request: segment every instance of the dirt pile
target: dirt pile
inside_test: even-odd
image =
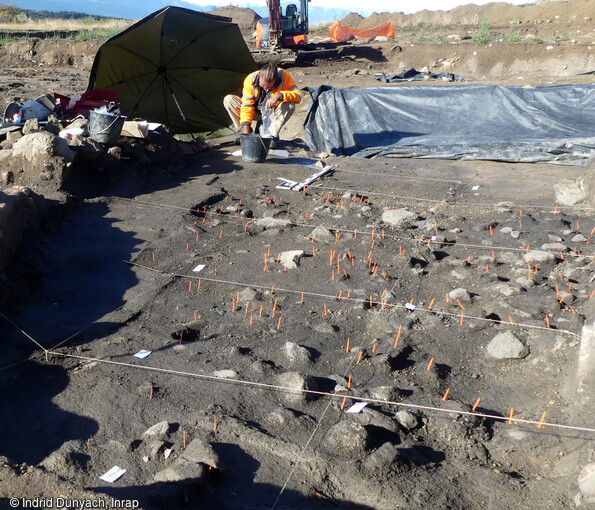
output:
[[[592,4],[589,0],[571,0],[567,1],[555,1],[515,6],[502,2],[494,2],[480,6],[471,4],[460,6],[448,11],[432,11],[424,10],[408,15],[401,13],[375,13],[358,21],[357,15],[351,14],[341,22],[356,28],[369,28],[390,20],[395,24],[395,28],[416,28],[426,30],[439,27],[476,26],[484,20],[499,31],[508,32],[510,28],[517,29],[523,28],[536,34],[549,35],[559,34],[585,41],[593,40],[593,29],[595,29],[595,17]]]
[[[238,24],[241,31],[245,36],[251,36],[253,31],[256,29],[256,25],[261,17],[256,12],[249,8],[234,7],[230,5],[231,6],[221,7],[209,12],[211,14],[228,17],[231,18],[232,22]]]

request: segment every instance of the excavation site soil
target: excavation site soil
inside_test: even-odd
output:
[[[566,206],[557,202],[555,186],[564,179],[576,182],[594,171],[593,165],[344,157],[310,151],[302,128],[311,97],[307,94],[281,135],[281,153],[269,155],[263,164],[243,162],[234,134],[209,141],[200,153],[188,144],[124,138],[101,159],[76,164],[62,180],[34,163],[5,172],[2,197],[23,196],[28,208],[2,225],[24,223],[17,249],[3,262],[0,332],[0,508],[38,508],[74,507],[76,500],[97,508],[306,509],[537,509],[595,508],[595,444],[592,369],[581,365],[581,335],[595,315],[592,200]],[[595,79],[595,14],[589,1],[574,0],[513,7],[500,3],[409,15],[379,13],[365,19],[351,13],[342,24],[365,29],[393,19],[397,35],[389,41],[352,41],[287,67],[301,89],[330,85],[341,88],[455,85],[442,80],[385,84],[376,79],[410,69],[457,73],[471,87],[481,84],[528,86],[593,83]],[[55,92],[69,96],[85,91],[99,41],[29,39],[0,45],[0,98],[5,105]],[[215,12],[234,18],[248,41],[253,32],[254,12],[230,7]],[[328,165],[333,169],[300,192],[277,189],[280,177],[299,182]],[[485,14],[491,26],[492,43],[477,43],[472,37]],[[99,478],[117,466],[125,471],[112,482]],[[322,41],[329,25],[315,28],[310,38]],[[520,40],[506,41],[513,28]]]

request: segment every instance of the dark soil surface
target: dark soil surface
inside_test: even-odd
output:
[[[20,251],[5,271],[12,294],[6,297],[0,324],[0,369],[5,389],[0,395],[0,508],[24,507],[24,498],[66,498],[147,508],[262,509],[521,508],[531,510],[595,507],[578,487],[579,471],[595,461],[593,393],[583,387],[579,357],[582,329],[595,316],[592,207],[557,205],[553,186],[562,179],[579,179],[586,168],[474,161],[359,159],[311,153],[302,138],[306,99],[281,135],[290,157],[270,156],[261,164],[243,162],[232,137],[214,140],[210,150],[180,158],[175,165],[156,168],[131,161],[116,172],[85,168],[67,189],[45,190],[43,182],[22,182],[55,205],[40,224],[25,233]],[[299,86],[376,87],[378,73],[389,75],[411,67],[453,71],[476,83],[528,85],[593,82],[595,51],[589,42],[520,43],[406,42],[400,41],[342,44],[331,59],[315,59],[290,69]],[[38,40],[0,46],[0,98],[7,103],[53,92],[69,95],[83,92],[98,43]],[[586,1],[544,3],[539,27],[567,23],[585,35]],[[302,192],[278,190],[279,177],[300,181],[315,172],[317,162],[335,170]],[[494,337],[512,334],[523,351],[514,359],[493,357]],[[98,478],[115,465],[128,470],[112,484]],[[396,210],[410,213],[395,227],[382,216]],[[554,255],[542,261],[526,260],[527,254],[544,249]],[[345,412],[358,401],[369,404],[359,415]],[[143,360],[133,356],[143,349],[152,353]],[[561,3],[562,20],[551,9]]]

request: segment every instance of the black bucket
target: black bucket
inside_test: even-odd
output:
[[[265,161],[272,139],[273,138],[263,138],[258,134],[253,133],[249,134],[240,134],[240,140],[242,152],[242,159],[247,162],[255,162],[259,163]]]
[[[126,117],[107,113],[102,113],[95,111],[90,111],[89,116],[89,128],[90,138],[100,143],[108,145],[112,145],[116,144],[120,136],[123,126]]]

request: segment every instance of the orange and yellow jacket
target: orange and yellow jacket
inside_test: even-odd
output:
[[[243,89],[240,113],[240,125],[251,124],[256,110],[260,110],[264,107],[268,94],[259,84],[259,70],[247,76],[243,84]],[[279,67],[275,86],[270,92],[271,95],[281,91],[283,98],[283,102],[301,103],[301,93],[290,74]]]

